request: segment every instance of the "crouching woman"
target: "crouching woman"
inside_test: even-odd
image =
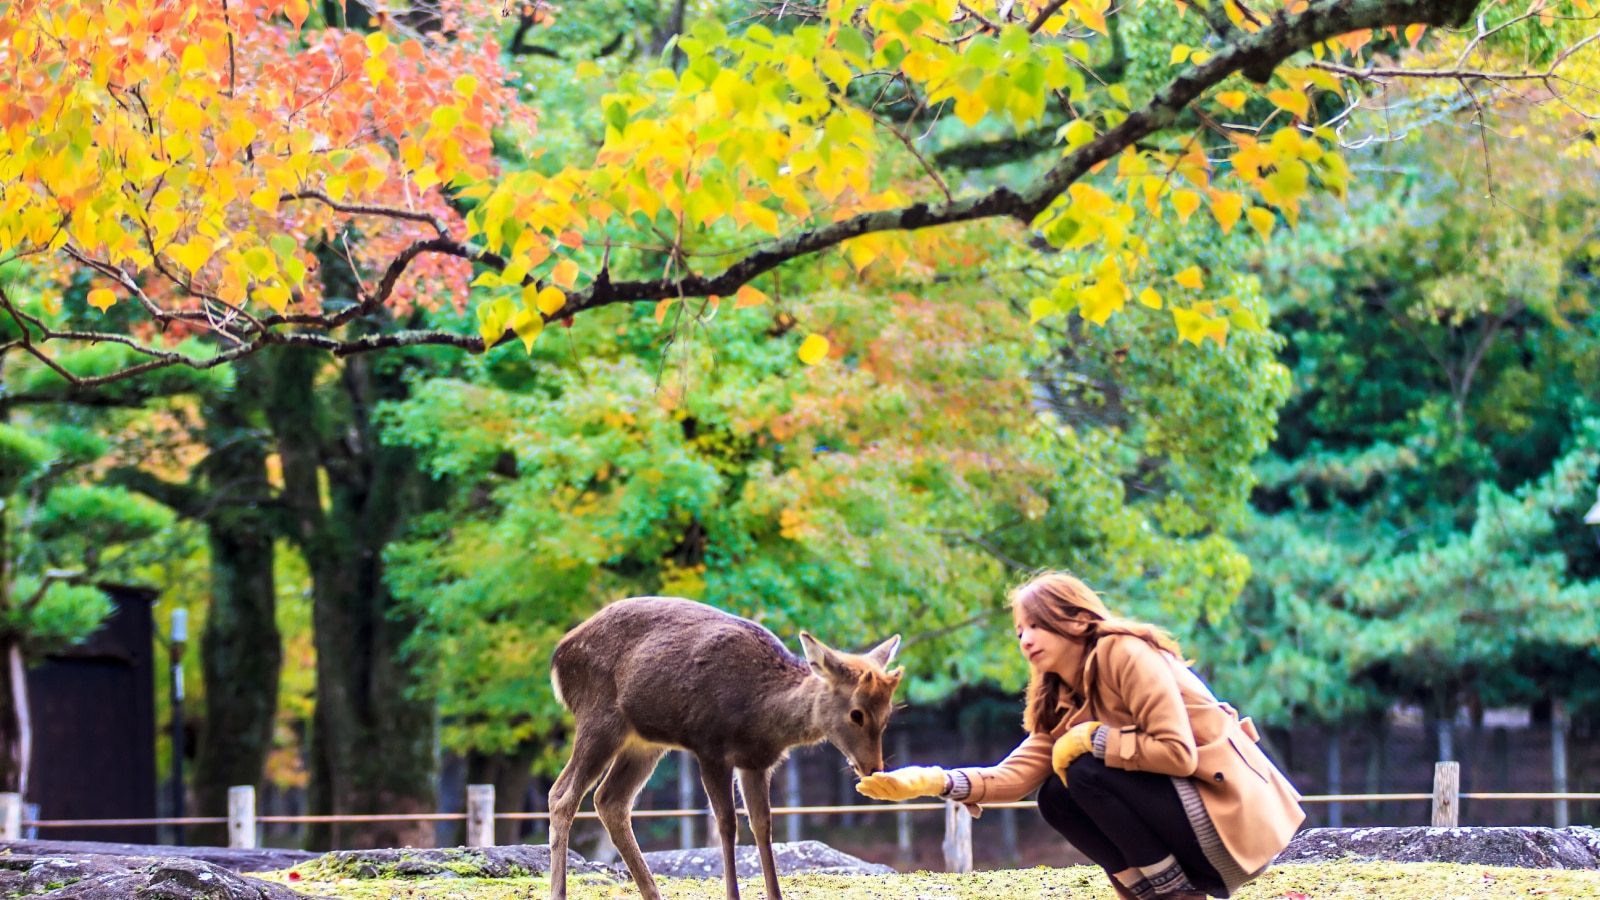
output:
[[[1098,596],[1075,576],[1047,572],[1013,591],[1011,601],[1019,646],[1032,668],[1023,721],[1029,736],[998,766],[954,769],[913,765],[863,778],[857,790],[883,801],[937,795],[965,803],[978,814],[981,804],[1016,801],[1038,788],[1038,805],[1045,821],[1108,874],[1120,899],[1225,897],[1263,872],[1305,819],[1298,793],[1258,747],[1255,726],[1217,698],[1183,660],[1176,641],[1154,626],[1113,617]]]

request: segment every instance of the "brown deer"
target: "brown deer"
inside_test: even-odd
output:
[[[631,827],[631,809],[636,796],[667,749],[682,748],[696,757],[722,844],[726,897],[738,900],[734,850],[736,830],[733,777],[737,771],[759,853],[768,900],[781,900],[771,843],[770,775],[791,747],[828,741],[841,750],[860,777],[883,770],[882,735],[903,670],[885,671],[899,649],[898,634],[862,656],[834,650],[801,631],[805,661],[792,654],[774,634],[756,623],[693,601],[666,597],[642,597],[616,601],[565,635],[552,657],[552,681],[558,699],[576,716],[572,755],[550,792],[551,898],[565,900],[569,830],[581,799],[604,774],[593,799],[598,814],[645,900],[661,898]]]

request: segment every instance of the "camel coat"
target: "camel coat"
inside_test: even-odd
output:
[[[1200,678],[1178,660],[1132,635],[1105,635],[1084,660],[1084,706],[1075,710],[1064,696],[1057,706],[1069,712],[1050,734],[1033,733],[997,766],[963,769],[972,791],[963,801],[978,811],[979,804],[1021,800],[1053,775],[1051,761],[1053,742],[1079,721],[1097,720],[1106,726],[1103,758],[1108,767],[1172,775],[1202,844],[1213,843],[1207,854],[1231,890],[1263,871],[1290,840],[1305,817],[1296,790],[1257,746],[1259,736],[1252,722],[1216,698]]]

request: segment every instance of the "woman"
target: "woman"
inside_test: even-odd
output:
[[[1183,661],[1176,641],[1156,627],[1113,617],[1096,594],[1075,576],[1046,572],[1012,592],[1011,601],[1019,644],[1032,669],[1023,722],[1030,736],[999,765],[986,768],[907,767],[870,776],[857,785],[862,794],[887,801],[937,795],[964,802],[978,814],[979,804],[1016,801],[1038,788],[1038,804],[1045,821],[1109,874],[1121,899],[1225,897],[1264,871],[1304,819],[1297,792],[1255,744],[1259,738],[1252,723],[1218,700]]]

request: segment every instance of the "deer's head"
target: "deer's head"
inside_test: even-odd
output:
[[[886,671],[901,643],[897,634],[865,654],[850,654],[830,648],[803,631],[800,635],[806,658],[814,675],[824,686],[812,711],[828,741],[844,753],[860,778],[883,770],[882,735],[891,713],[893,695],[903,675],[903,668]]]

